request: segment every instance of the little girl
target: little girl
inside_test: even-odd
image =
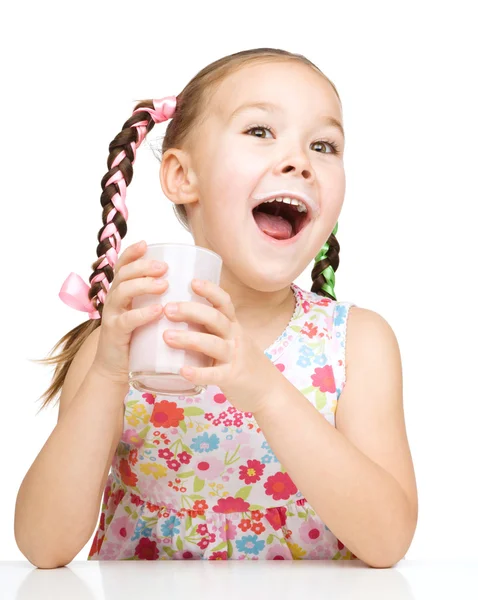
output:
[[[108,171],[101,181],[103,221],[89,286],[72,272],[59,295],[69,306],[88,312],[89,319],[62,337],[63,353],[51,360],[58,364],[44,407],[62,388],[58,424],[22,483],[17,499],[15,529],[18,546],[37,566],[59,566],[72,560],[94,532],[102,497],[100,519],[87,559],[107,560],[206,559],[360,559],[372,567],[388,567],[403,558],[413,538],[417,519],[417,498],[414,471],[404,424],[400,357],[395,335],[385,320],[376,313],[336,299],[334,286],[340,247],[335,235],[345,193],[344,144],[341,103],[334,84],[303,55],[263,47],[224,57],[201,70],[177,96],[139,102],[109,147]],[[160,170],[161,187],[197,245],[213,250],[224,259],[220,286],[208,281],[192,282],[193,290],[211,303],[160,304],[160,295],[166,291],[167,266],[143,260],[146,243],[131,246],[117,259],[127,228],[126,188],[131,182],[136,151],[154,124],[168,119]],[[165,315],[171,320],[201,323],[209,333],[190,333],[164,337],[172,347],[197,350],[215,358],[212,368],[183,368],[181,374],[192,382],[207,385],[205,392],[193,397],[141,393],[128,385],[129,342],[134,328]],[[133,295],[157,292],[159,304],[147,311],[130,309]],[[315,256],[311,292],[292,283]]]

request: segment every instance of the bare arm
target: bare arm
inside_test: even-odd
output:
[[[376,568],[390,567],[403,558],[412,540],[417,523],[418,505],[415,476],[405,428],[402,398],[402,376],[399,349],[393,332],[386,321],[374,312],[353,307],[350,312],[346,348],[347,380],[337,406],[335,429],[324,417],[287,379],[281,378],[277,388],[270,391],[270,400],[262,411],[254,415],[275,454],[306,499],[337,538],[360,559]]]
[[[14,528],[17,545],[28,560],[37,567],[52,568],[65,565],[73,559],[91,537],[97,522],[102,495],[114,454],[122,433],[124,410],[122,401],[128,392],[128,384],[112,382],[92,365],[96,349],[96,341],[98,328],[85,342],[75,358],[67,375],[60,403],[60,412],[57,424],[22,481],[16,499]]]

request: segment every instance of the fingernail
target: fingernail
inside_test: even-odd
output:
[[[166,309],[167,313],[172,315],[178,312],[178,305],[175,303],[170,303],[172,304],[167,304]]]

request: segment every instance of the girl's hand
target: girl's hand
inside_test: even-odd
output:
[[[130,344],[132,333],[138,326],[149,323],[162,316],[163,310],[159,303],[142,308],[132,309],[132,301],[134,297],[144,294],[164,294],[169,284],[167,280],[158,280],[168,269],[166,264],[158,268],[151,260],[141,259],[148,245],[143,241],[128,247],[119,257],[114,269],[115,275],[105,299],[102,315],[97,350],[92,367],[108,377],[113,382],[128,384]]]
[[[164,315],[172,321],[194,322],[203,325],[209,333],[189,331],[165,330],[163,336],[166,343],[172,347],[202,352],[214,359],[213,366],[204,368],[184,366],[179,373],[188,380],[196,384],[219,386],[229,401],[239,410],[253,413],[261,408],[271,384],[280,374],[273,364],[244,330],[237,320],[234,307],[229,294],[218,285],[208,280],[193,280],[191,285],[194,292],[208,300],[214,306],[209,306],[196,302],[178,302],[176,314],[170,311],[174,303],[167,303],[164,308]]]

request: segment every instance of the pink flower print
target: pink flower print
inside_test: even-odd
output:
[[[213,512],[227,514],[235,512],[245,512],[249,509],[250,503],[245,501],[241,498],[235,498],[230,496],[228,497],[219,499],[217,503],[213,508]]]
[[[142,394],[142,398],[144,398],[147,403],[151,405],[154,404],[155,399],[155,395],[154,395],[150,393],[144,393]]]
[[[265,517],[272,527],[276,531],[280,529],[285,525],[286,521],[286,507],[282,506],[277,507],[267,508],[265,511]]]
[[[156,542],[146,537],[142,537],[139,541],[135,548],[135,555],[141,560],[157,560],[159,557],[159,551]]]
[[[227,551],[215,551],[217,552],[213,552],[208,559],[209,560],[227,560]]]
[[[162,448],[158,450],[158,457],[162,458],[167,460],[172,458],[174,455],[174,453],[168,448]]]
[[[288,547],[279,543],[277,543],[273,545],[268,549],[265,559],[269,560],[292,560],[292,556],[290,551]]]
[[[215,542],[216,540],[216,534],[214,533],[208,533],[209,537],[208,539],[210,543],[211,544]]]
[[[302,303],[302,307],[304,314],[308,313],[310,309],[310,305],[311,306],[309,302],[305,300],[303,300]]]
[[[224,463],[213,457],[209,457],[205,456],[204,458],[202,457],[197,458],[193,468],[196,475],[199,479],[208,480],[212,480],[217,478],[224,469]]]
[[[208,530],[208,525],[206,524],[200,524],[197,526],[197,530],[196,530],[198,535],[204,536],[209,533]]]
[[[331,365],[326,365],[323,367],[317,367],[314,371],[315,375],[312,375],[312,383],[314,387],[318,387],[322,392],[336,393],[336,385],[333,370]]]
[[[181,451],[183,452],[178,453],[177,457],[181,463],[185,464],[189,464],[191,460],[192,456],[192,455],[185,451]]]
[[[130,517],[118,517],[117,519],[113,519],[110,524],[108,531],[108,537],[113,537],[117,540],[123,541],[128,540],[132,536],[134,532],[135,524]]]
[[[249,444],[251,438],[251,434],[247,432],[242,432],[237,435],[236,435],[235,439],[238,444]]]
[[[187,397],[186,400],[186,404],[190,405],[190,404],[194,403],[198,403],[202,400],[198,397]]]
[[[255,453],[255,450],[252,446],[242,445],[239,450],[239,454],[242,459],[248,459],[252,457]]]
[[[198,547],[204,550],[208,547],[210,543],[208,539],[206,538],[201,538],[201,540],[197,543]]]
[[[264,464],[257,460],[248,460],[247,465],[243,465],[239,466],[239,479],[244,481],[247,485],[254,483],[260,480],[263,474],[265,466]]]
[[[166,461],[167,467],[173,471],[177,472],[180,468],[181,467],[181,463],[175,459],[171,459],[173,460],[168,460]]]
[[[325,332],[326,330],[329,334],[332,332],[333,326],[333,318],[329,316],[328,315],[325,319],[326,326],[324,326]]]
[[[228,440],[229,439],[224,439],[221,443],[220,445],[221,449],[228,450],[226,451],[234,450],[237,448],[238,444],[237,440],[235,438]]]
[[[237,532],[237,527],[230,521],[226,520],[226,522],[221,526],[219,531],[219,535],[222,541],[232,540],[236,538]]]
[[[141,473],[140,486],[142,496],[146,498],[151,502],[166,507],[168,502],[172,502],[176,494],[172,494],[169,488],[161,485],[160,481],[158,481],[151,475],[147,476]]]
[[[200,554],[194,555],[191,551],[187,550],[186,551],[182,551],[174,552],[172,556],[174,561],[175,560],[198,560],[201,558]]]
[[[131,503],[135,505],[136,506],[140,506],[142,503],[143,505],[143,501],[140,497],[133,493],[131,493]]]
[[[322,540],[323,532],[323,526],[318,522],[312,518],[308,518],[307,520],[303,522],[299,529],[300,538],[304,542],[308,544],[316,544],[320,540]]]
[[[326,542],[325,543],[318,545],[317,548],[318,558],[321,559],[332,559],[336,552],[336,548],[333,547],[330,543]]]
[[[267,495],[272,495],[274,500],[286,500],[298,492],[297,488],[287,473],[277,472],[275,475],[269,476],[267,480],[264,484],[265,491]]]
[[[109,541],[102,544],[100,555],[102,560],[117,560],[119,555],[120,555],[122,544]]]
[[[136,448],[140,448],[144,444],[144,440],[138,435],[135,429],[130,428],[123,431],[121,439],[126,444],[135,446]]]

